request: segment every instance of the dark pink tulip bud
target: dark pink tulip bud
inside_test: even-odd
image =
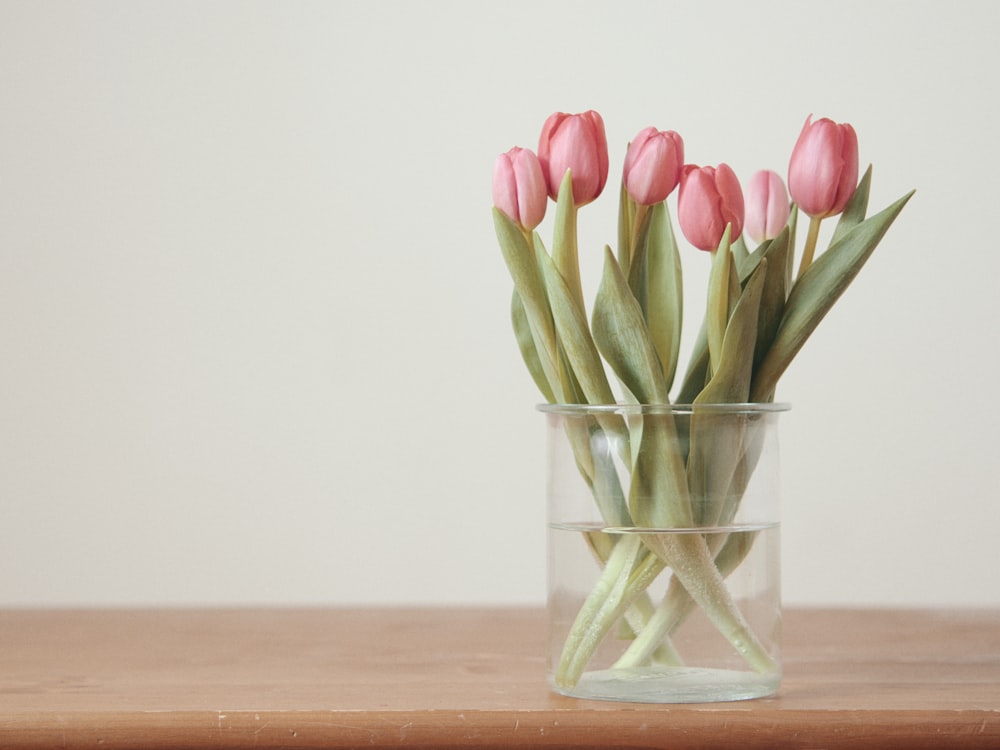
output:
[[[840,213],[857,187],[859,161],[857,136],[852,126],[846,123],[838,124],[826,118],[811,122],[811,114],[807,119],[791,155],[788,174],[788,186],[792,199],[804,213],[815,218],[823,218]]]
[[[782,179],[776,172],[769,170],[761,170],[753,175],[747,185],[745,228],[748,235],[758,243],[774,238],[781,232],[788,220],[790,213],[789,197]]]
[[[623,178],[626,190],[634,202],[640,205],[653,205],[664,201],[679,183],[683,161],[683,142],[681,136],[673,131],[659,131],[652,127],[647,127],[638,133],[629,146],[624,163]]]
[[[731,225],[731,240],[735,240],[741,235],[744,219],[744,199],[738,179],[732,169],[727,164],[719,164],[718,167],[687,165],[683,167],[678,198],[678,219],[683,233],[690,243],[701,250],[714,251],[718,248],[727,225]]]
[[[507,152],[498,156],[495,163],[492,187],[493,201],[495,206],[510,218],[524,228],[530,230],[535,228],[544,218],[547,204],[547,187],[540,163],[536,155],[528,149],[514,147]]]
[[[571,170],[574,205],[580,206],[595,200],[601,193],[607,181],[609,166],[608,146],[603,120],[596,111],[591,110],[580,114],[553,113],[545,122],[539,139],[538,156],[548,187],[548,193],[553,199],[557,198],[560,185],[567,171]]]

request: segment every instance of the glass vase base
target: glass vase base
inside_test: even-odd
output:
[[[550,680],[550,686],[555,692],[570,697],[585,699],[649,703],[702,703],[746,700],[774,695],[779,690],[781,675],[722,669],[653,666],[648,667],[609,669],[585,672],[574,686],[561,686]]]

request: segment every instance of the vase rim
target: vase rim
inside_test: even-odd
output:
[[[612,413],[629,415],[650,414],[690,414],[696,412],[706,412],[728,414],[750,414],[784,412],[791,409],[791,404],[784,402],[763,402],[761,403],[711,403],[689,404],[637,404],[629,403],[607,404],[577,404],[545,403],[536,405],[537,410],[549,414],[580,415],[589,414]]]

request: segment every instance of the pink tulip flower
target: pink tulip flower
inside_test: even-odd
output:
[[[852,126],[846,123],[838,124],[826,118],[811,122],[811,114],[807,119],[791,155],[788,174],[788,187],[792,198],[802,211],[811,217],[820,219],[840,213],[857,187],[859,161],[857,136]]]
[[[548,195],[546,183],[538,157],[531,150],[515,147],[498,156],[495,163],[492,186],[493,201],[495,206],[523,228],[530,230],[535,228],[545,216]]]
[[[714,251],[718,248],[727,226],[731,226],[731,240],[736,240],[741,234],[744,221],[744,198],[738,179],[732,169],[727,164],[719,164],[718,167],[685,165],[682,170],[678,200],[678,219],[683,233],[690,243],[701,250]]]
[[[539,139],[538,156],[548,187],[548,193],[553,199],[557,198],[560,185],[567,171],[571,171],[574,202],[576,206],[584,205],[596,199],[602,191],[607,181],[609,166],[608,146],[603,120],[596,111],[591,110],[581,114],[554,113],[545,122]]]
[[[776,172],[769,170],[761,170],[754,174],[747,185],[745,227],[747,234],[758,243],[777,237],[787,223],[790,213],[789,197],[783,181]]]
[[[653,127],[647,127],[638,133],[629,146],[624,163],[623,178],[626,190],[635,203],[646,206],[663,202],[677,186],[680,179],[684,153],[683,142],[680,135],[673,131],[658,131]]]

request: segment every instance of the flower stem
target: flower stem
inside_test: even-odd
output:
[[[669,642],[669,637],[684,621],[695,606],[694,600],[675,576],[670,582],[667,592],[654,612],[647,620],[645,627],[613,666],[613,668],[631,668],[645,663],[662,643]],[[755,533],[718,534],[711,535],[707,541],[712,551],[720,549],[715,559],[715,563],[722,577],[726,578],[742,563],[754,541]]]
[[[747,624],[731,596],[720,571],[716,566],[705,538],[700,534],[670,534],[643,535],[647,546],[671,568],[675,576],[693,600],[705,613],[719,631],[756,671],[763,673],[776,671],[778,667],[775,661]]]
[[[637,204],[635,207],[634,219],[629,252],[630,254],[630,267],[635,258],[642,230],[642,226],[648,211],[648,206]]]
[[[822,221],[822,217],[810,217],[810,221],[805,244],[797,278],[800,278],[804,272],[812,263],[814,256],[819,233],[820,225]]]
[[[586,665],[607,633],[626,610],[635,596],[645,590],[664,567],[656,555],[648,554],[643,558],[639,556],[645,549],[640,536],[636,534],[623,534],[617,541],[599,579],[580,610],[566,639],[555,675],[556,684],[567,688],[576,684]]]

